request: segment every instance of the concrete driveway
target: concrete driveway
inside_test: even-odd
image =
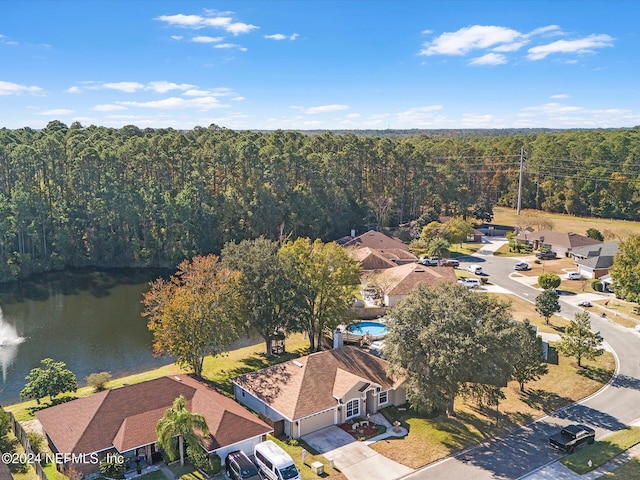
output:
[[[334,465],[350,480],[391,480],[412,473],[412,469],[389,459],[381,455],[361,442],[355,440],[350,434],[335,426],[331,426],[301,437],[304,441],[328,459],[334,461]]]

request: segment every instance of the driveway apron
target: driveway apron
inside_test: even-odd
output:
[[[329,460],[333,460],[335,466],[350,480],[391,480],[412,473],[412,469],[387,458],[367,446],[362,442],[356,441],[350,434],[335,426],[331,426],[301,437],[303,440]]]

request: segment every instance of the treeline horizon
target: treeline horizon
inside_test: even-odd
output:
[[[544,129],[493,131],[462,131],[458,137],[443,129],[432,132],[405,130],[391,136],[348,133],[288,131],[236,131],[213,125],[185,131],[126,126],[119,129],[51,121],[44,130],[0,128],[0,281],[9,281],[36,273],[72,267],[172,267],[196,254],[219,253],[226,242],[262,237],[273,239],[305,237],[330,241],[348,235],[353,228],[360,234],[372,225],[394,227],[417,218],[431,208],[445,215],[490,220],[494,205],[516,208],[521,162],[523,166],[522,207],[585,216],[637,220],[640,207],[640,128],[552,131]]]

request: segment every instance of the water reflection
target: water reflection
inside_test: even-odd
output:
[[[114,377],[135,373],[169,363],[172,359],[153,357],[151,349],[152,337],[146,326],[146,320],[140,316],[142,295],[148,288],[148,283],[159,276],[165,276],[170,272],[154,270],[109,270],[105,271],[68,271],[49,274],[25,281],[0,286],[0,305],[3,310],[0,325],[0,357],[4,384],[1,388],[0,405],[19,401],[19,393],[24,386],[26,377],[31,369],[39,366],[42,359],[47,357],[66,363],[82,385],[89,374],[102,371],[110,371]]]
[[[18,352],[18,345],[24,342],[24,338],[18,335],[16,328],[12,325],[5,322],[2,309],[0,306],[0,366],[2,370],[3,383],[6,383],[7,377],[7,369],[14,361]]]

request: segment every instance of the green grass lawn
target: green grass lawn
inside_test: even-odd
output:
[[[206,480],[207,476],[202,473],[192,464],[187,461],[186,460],[185,465],[180,465],[179,461],[168,465],[169,468],[178,479],[183,480]]]
[[[637,457],[625,463],[616,469],[606,473],[597,480],[640,480],[640,457]]]
[[[561,460],[563,464],[575,472],[581,475],[597,468],[626,450],[636,444],[640,442],[640,427],[631,427],[616,432],[597,442],[584,448],[573,454],[565,457]],[[588,463],[590,459],[592,463],[590,467]]]

